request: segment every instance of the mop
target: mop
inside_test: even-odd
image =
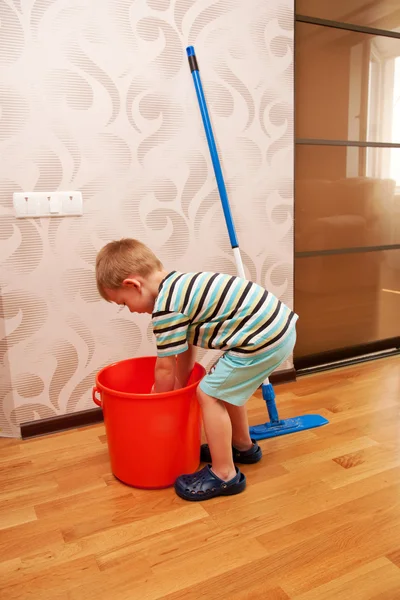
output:
[[[228,198],[220,162],[203,89],[194,47],[187,47],[187,54],[199,105],[218,188],[230,241],[239,277],[246,279],[245,273]],[[267,378],[262,385],[262,396],[266,403],[270,421],[263,424],[250,427],[251,437],[256,440],[274,437],[318,427],[328,423],[326,419],[319,415],[305,415],[287,419],[280,419],[277,410],[274,389]]]

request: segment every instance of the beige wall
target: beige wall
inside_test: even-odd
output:
[[[98,0],[59,0],[38,3],[23,0],[1,4],[0,73],[0,285],[0,426],[2,435],[18,435],[20,422],[92,408],[91,390],[97,370],[103,365],[133,355],[154,354],[155,349],[147,316],[132,316],[99,299],[94,284],[94,256],[105,242],[125,235],[140,238],[157,252],[167,268],[235,271],[185,52],[187,44],[195,44],[210,106],[248,277],[263,284],[292,306],[293,250],[292,244],[293,172],[293,66],[292,43],[293,9],[291,0],[174,0]],[[85,215],[81,218],[16,220],[12,205],[12,192],[14,191],[82,190]],[[213,359],[209,353],[201,358],[206,365]]]

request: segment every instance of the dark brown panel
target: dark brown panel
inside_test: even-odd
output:
[[[390,143],[400,143],[400,39],[377,36],[303,23],[296,23],[296,93],[295,97],[296,109],[296,137]]]
[[[299,258],[295,259],[295,310],[300,316],[297,327],[298,337],[295,352],[295,358],[374,342],[400,336],[400,250],[393,251]]]
[[[296,149],[295,216],[295,242],[296,252],[314,251],[341,248],[365,247],[400,244],[400,148],[364,148],[340,146],[317,146],[297,145]]]

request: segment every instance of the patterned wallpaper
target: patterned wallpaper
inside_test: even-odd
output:
[[[17,0],[0,0],[0,436],[18,435],[21,422],[92,408],[91,387],[99,367],[130,356],[156,353],[147,316],[134,316],[102,301],[97,295],[94,277],[95,254],[105,242],[124,236],[137,237],[152,247],[167,268],[186,270],[205,269],[236,273],[185,51],[187,44],[195,46],[224,169],[228,191],[248,277],[260,282],[292,306],[293,284],[293,5],[293,0]],[[84,217],[16,220],[11,197],[15,191],[82,190]],[[202,352],[201,359],[206,366],[215,358],[215,354]]]

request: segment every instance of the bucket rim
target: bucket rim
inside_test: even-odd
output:
[[[133,357],[112,363],[103,367],[96,375],[95,382],[96,386],[100,392],[105,392],[113,396],[131,399],[149,399],[160,400],[164,397],[171,397],[172,394],[180,396],[197,387],[206,373],[205,367],[196,361],[195,364],[199,366],[203,372],[203,374],[200,379],[183,388],[176,390],[172,390],[168,392],[154,393],[139,393],[119,392],[110,388],[99,382],[99,378],[103,372],[107,369],[123,363],[129,362],[136,359],[145,359],[149,358],[154,359],[158,357],[149,355],[147,356]]]

